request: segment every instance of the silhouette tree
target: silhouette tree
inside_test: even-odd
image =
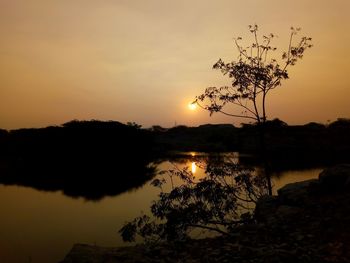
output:
[[[207,176],[198,180],[194,176],[188,169],[176,169],[162,172],[170,177],[168,181],[164,178],[158,178],[152,181],[152,185],[160,189],[158,200],[154,201],[151,207],[152,217],[145,215],[140,216],[131,221],[126,223],[119,231],[124,241],[130,242],[135,241],[135,237],[139,236],[149,242],[164,241],[172,241],[185,240],[189,238],[192,231],[198,229],[214,232],[223,235],[230,235],[235,232],[235,227],[242,224],[252,222],[253,218],[252,209],[257,201],[261,196],[266,195],[267,190],[265,182],[261,177],[255,176],[252,169],[238,165],[232,160],[224,160],[220,157],[208,159],[206,163],[206,174]],[[165,183],[170,184],[171,188],[169,192],[162,188]],[[175,185],[175,181],[181,182]]]
[[[171,188],[169,192],[163,191],[164,179],[155,179],[152,184],[161,189],[158,200],[154,201],[151,207],[152,217],[143,215],[125,224],[119,231],[125,241],[134,241],[137,234],[149,241],[166,240],[183,240],[187,238],[193,229],[203,229],[229,235],[233,232],[236,226],[251,221],[253,217],[251,212],[255,202],[263,195],[272,194],[271,182],[265,167],[265,176],[259,176],[260,171],[248,169],[239,165],[232,160],[211,160],[206,167],[206,177],[196,180],[188,170],[173,170],[166,173],[170,176]],[[262,152],[264,149],[264,127],[267,122],[266,98],[270,91],[280,86],[282,81],[288,78],[288,68],[295,65],[298,60],[302,58],[305,50],[311,47],[311,38],[303,36],[295,46],[293,41],[300,29],[291,28],[288,50],[282,54],[280,62],[270,57],[270,53],[277,50],[270,45],[275,36],[271,34],[263,37],[262,42],[258,37],[258,25],[248,27],[253,36],[254,41],[249,47],[245,48],[240,44],[241,38],[234,39],[238,52],[238,60],[228,63],[220,59],[213,65],[214,69],[219,69],[224,75],[228,75],[232,80],[231,86],[215,87],[210,87],[193,102],[212,113],[219,112],[234,117],[239,117],[252,120],[257,123],[260,129]],[[224,109],[228,104],[240,107],[243,111],[237,114],[228,112]],[[178,186],[173,185],[173,177],[177,177],[184,183]],[[273,125],[284,125],[281,121],[275,120]]]
[[[265,151],[264,128],[267,119],[266,98],[269,93],[281,85],[282,81],[289,78],[288,69],[296,64],[298,60],[302,58],[306,50],[312,46],[310,37],[303,36],[295,43],[295,38],[300,29],[291,27],[291,29],[287,51],[283,52],[280,60],[274,58],[270,55],[278,49],[271,44],[276,35],[272,34],[267,35],[263,35],[261,40],[258,35],[258,25],[249,25],[249,30],[253,37],[253,41],[248,47],[244,47],[241,43],[242,37],[234,38],[234,40],[238,53],[238,60],[226,63],[220,58],[212,67],[221,71],[223,75],[227,75],[231,80],[231,85],[219,87],[210,87],[206,88],[204,93],[196,97],[194,103],[207,110],[212,114],[218,112],[229,116],[247,119],[255,122],[259,127],[261,150],[263,156]],[[232,105],[240,108],[241,112],[228,112],[226,107]],[[272,188],[269,178],[269,191],[272,195]]]
[[[270,53],[278,49],[270,44],[276,36],[274,34],[264,35],[259,41],[257,24],[248,28],[253,36],[253,43],[245,48],[241,43],[242,38],[240,37],[234,39],[235,44],[238,52],[238,60],[226,63],[220,58],[213,66],[214,69],[218,69],[225,75],[232,79],[230,86],[214,87],[207,88],[204,93],[196,97],[195,103],[212,113],[219,112],[229,116],[249,119],[263,124],[267,120],[266,101],[267,95],[273,90],[280,86],[282,81],[289,78],[288,68],[295,65],[299,59],[303,57],[304,53],[307,49],[312,47],[311,38],[304,36],[294,45],[294,38],[301,29],[291,27],[288,49],[282,53],[281,60],[271,58]],[[234,105],[244,110],[237,114],[228,112],[223,109],[227,105]],[[206,102],[204,106],[199,102]]]

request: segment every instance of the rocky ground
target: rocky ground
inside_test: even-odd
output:
[[[260,263],[265,262],[273,263],[278,262],[294,263],[299,262],[334,262],[343,263],[350,262],[350,165],[340,165],[323,171],[318,179],[290,184],[280,189],[277,196],[264,198],[259,201],[255,211],[257,223],[241,226],[231,238],[223,237],[199,240],[191,240],[190,242],[155,245],[140,245],[132,247],[116,248],[104,248],[78,244],[73,247],[62,263],[82,263],[149,262],[252,262]]]

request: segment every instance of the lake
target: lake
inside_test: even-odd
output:
[[[160,190],[150,185],[150,180],[142,186],[114,196],[107,196],[99,200],[89,201],[81,197],[75,198],[64,195],[62,191],[41,191],[33,188],[13,185],[0,185],[0,209],[1,213],[0,226],[0,262],[15,263],[38,262],[36,263],[57,262],[63,259],[75,243],[95,244],[99,246],[121,246],[130,245],[122,241],[118,231],[125,222],[139,215],[141,211],[148,213],[151,201],[156,199]],[[187,152],[181,154],[181,158],[165,158],[156,164],[157,170],[163,170],[172,169],[175,165],[180,168],[188,167],[194,174],[197,179],[205,176],[205,172],[198,163],[201,157],[207,156],[202,153]],[[288,183],[316,178],[322,169],[317,168],[302,170],[282,171],[273,177],[274,191]],[[238,158],[238,153],[231,153],[232,158]],[[131,164],[128,170],[132,171],[133,167]]]

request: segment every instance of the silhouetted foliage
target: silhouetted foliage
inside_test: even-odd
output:
[[[10,131],[7,136],[6,141],[7,149],[2,159],[3,163],[0,178],[0,183],[7,184],[15,184],[34,187],[43,190],[61,190],[67,195],[75,197],[81,196],[87,199],[97,200],[107,195],[115,195],[135,187],[141,186],[154,175],[154,168],[148,166],[153,158],[152,153],[153,141],[152,134],[146,130],[141,130],[137,124],[127,125],[113,121],[104,122],[95,120],[89,121],[83,121],[73,120],[60,126],[37,129],[22,129]]]
[[[0,138],[4,138],[3,137],[8,135],[8,134],[7,130],[1,129],[0,130]]]
[[[160,126],[158,125],[154,125],[149,129],[153,132],[165,132],[169,129]]]
[[[270,128],[275,129],[284,128],[282,127],[287,127],[288,125],[288,124],[281,120],[277,118],[276,118],[272,120],[267,120],[265,124],[266,129]]]
[[[59,190],[70,196],[82,196],[88,199],[99,199],[106,195],[115,195],[134,187],[141,186],[154,175],[153,170],[148,168],[148,163],[166,157],[173,157],[173,151],[237,151],[241,153],[240,162],[248,165],[262,166],[261,159],[256,158],[259,141],[257,137],[259,132],[256,124],[246,124],[241,129],[228,124],[214,125],[202,125],[198,127],[189,127],[177,129],[145,130],[118,122],[80,121],[75,120],[67,123],[62,126],[55,126],[39,129],[0,130],[0,184],[15,184],[33,187],[37,189],[54,191]],[[282,121],[276,120],[268,121],[266,125],[266,150],[269,154],[272,171],[282,171],[288,169],[298,169],[314,167],[322,167],[341,162],[350,162],[350,128],[346,119],[339,119],[327,125],[312,123],[296,126],[288,126]]]
[[[4,130],[5,129],[0,129],[0,157],[2,157],[6,156],[7,152],[7,147],[8,147],[7,143],[8,141],[8,135],[9,135],[8,131]]]
[[[140,125],[134,122],[127,122],[127,125],[133,127],[137,129],[141,129],[142,125]]]
[[[253,42],[247,48],[241,44],[242,37],[239,37],[234,39],[238,54],[238,60],[226,63],[220,58],[213,66],[213,68],[220,70],[223,75],[227,75],[231,79],[231,85],[227,86],[217,87],[213,86],[206,89],[204,93],[196,97],[195,102],[201,107],[209,111],[211,116],[214,113],[219,112],[229,116],[243,118],[256,122],[259,126],[259,133],[257,136],[260,142],[260,155],[264,159],[266,174],[269,178],[269,165],[266,157],[265,126],[267,119],[266,98],[269,93],[281,85],[282,81],[289,78],[288,72],[288,68],[295,65],[297,61],[303,57],[304,53],[307,49],[312,47],[311,42],[312,39],[308,37],[302,37],[295,45],[293,40],[301,28],[291,28],[291,31],[287,51],[283,52],[280,59],[273,58],[270,54],[278,49],[272,45],[275,34],[263,35],[261,40],[258,35],[258,25],[249,25],[249,30],[253,37]],[[235,106],[243,110],[238,113],[233,113],[223,110],[229,106]],[[269,182],[269,192],[272,196],[272,187]],[[204,106],[200,105],[202,101],[206,104]]]
[[[195,127],[178,126],[161,131],[155,131],[155,139],[157,146],[167,150],[198,151],[216,152],[221,151],[227,151],[237,149],[235,140],[237,133],[237,129],[231,124],[208,124]]]
[[[203,94],[196,97],[195,102],[212,114],[218,112],[234,117],[244,118],[259,123],[263,123],[267,120],[266,101],[266,96],[273,90],[280,86],[282,81],[289,78],[288,68],[295,65],[299,59],[303,57],[304,53],[307,49],[312,47],[310,37],[302,37],[295,45],[293,40],[301,28],[291,28],[289,43],[287,51],[283,52],[280,60],[272,57],[270,54],[278,49],[272,46],[272,42],[276,36],[274,34],[264,35],[259,40],[257,24],[253,26],[249,25],[249,30],[253,37],[253,42],[246,48],[241,42],[242,38],[240,37],[234,39],[238,54],[237,60],[227,63],[220,59],[214,64],[213,68],[220,70],[223,75],[227,75],[232,80],[230,86],[214,87],[207,88]],[[243,110],[239,113],[231,113],[223,110],[225,107],[230,105],[237,106]],[[204,107],[199,103],[204,102]]]
[[[265,180],[255,174],[252,169],[242,167],[231,160],[220,160],[209,161],[206,171],[207,176],[198,180],[194,177],[192,173],[186,169],[180,170],[178,169],[162,172],[169,176],[169,181],[165,180],[165,178],[153,180],[152,184],[160,189],[159,199],[154,202],[151,207],[152,217],[143,215],[124,225],[119,231],[122,236],[124,241],[135,241],[135,237],[139,235],[147,241],[155,241],[164,240],[171,241],[188,239],[193,229],[200,229],[208,231],[213,231],[220,234],[229,235],[234,232],[234,228],[238,225],[252,221],[253,217],[251,213],[255,203],[261,196],[267,193],[267,185]],[[166,192],[162,186],[167,183],[172,185],[170,192]],[[180,182],[178,185],[174,185],[177,177]]]
[[[350,119],[346,118],[338,118],[337,120],[331,123],[330,123],[328,127],[332,129],[349,129],[350,127]]]

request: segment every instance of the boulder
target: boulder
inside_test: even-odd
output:
[[[266,195],[266,196],[261,197],[258,201],[255,208],[254,213],[255,218],[260,222],[262,222],[270,224],[275,220],[275,213],[279,205],[279,201],[277,196],[270,196]]]
[[[281,202],[282,203],[287,205],[298,206],[302,206],[308,202],[309,201],[309,197],[310,189],[314,186],[318,184],[318,180],[316,179],[312,179],[304,181],[293,183],[288,184],[278,190],[278,196]]]
[[[319,178],[319,182],[322,189],[326,191],[332,192],[343,191],[345,190],[349,191],[350,189],[350,164],[342,164],[326,169],[320,173]]]
[[[137,247],[139,246],[129,247],[123,247],[115,248],[94,246],[85,244],[75,244],[69,253],[61,263],[91,263],[114,262],[122,262],[126,263],[139,262],[152,262],[145,256],[144,249]]]
[[[303,209],[299,208],[300,207],[285,205],[280,205],[276,211],[276,216],[277,216],[281,219],[289,220],[293,219],[298,218],[302,215]]]

